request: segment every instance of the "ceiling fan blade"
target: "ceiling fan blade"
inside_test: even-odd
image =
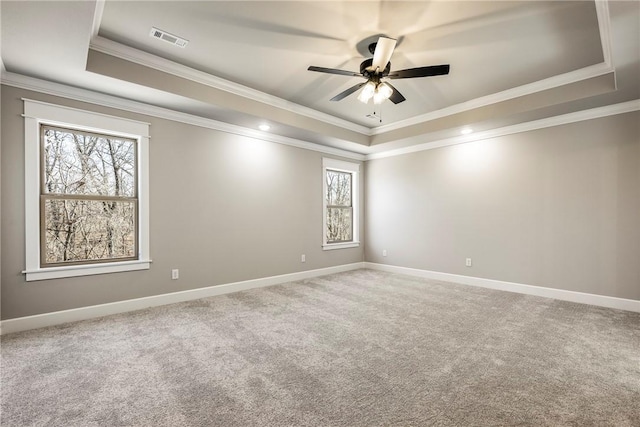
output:
[[[384,83],[388,85],[388,86],[392,88],[393,92],[389,98],[389,100],[395,104],[401,103],[402,102],[406,100],[406,98],[393,86],[390,83],[386,82]]]
[[[353,86],[337,95],[333,97],[330,101],[339,101],[345,98],[355,92],[359,89],[364,85],[367,83],[365,81],[364,83],[360,83]]]
[[[361,76],[361,74],[355,72],[344,70],[329,68],[320,67],[314,66],[309,66],[308,69],[310,71],[320,72],[325,73],[341,75],[352,76]]]
[[[371,64],[372,72],[379,68],[381,73],[386,67],[390,60],[396,45],[397,40],[384,37],[380,37],[376,45],[372,65]]]
[[[389,74],[387,77],[394,79],[413,78],[435,76],[448,74],[450,69],[450,64],[443,64],[445,65],[427,66],[395,71]]]

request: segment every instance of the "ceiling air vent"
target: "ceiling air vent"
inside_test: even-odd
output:
[[[154,27],[152,27],[150,34],[151,37],[156,38],[176,46],[183,48],[188,44],[188,40],[179,37]]]

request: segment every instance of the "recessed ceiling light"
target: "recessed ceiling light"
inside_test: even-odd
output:
[[[271,127],[267,124],[260,124],[259,127],[260,130],[263,131],[268,131],[270,128]]]
[[[464,128],[460,131],[462,135],[466,135],[471,133],[474,131],[470,128],[466,127]]]

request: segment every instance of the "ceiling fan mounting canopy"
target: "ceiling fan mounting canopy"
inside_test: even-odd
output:
[[[419,67],[391,72],[391,64],[390,60],[397,40],[381,36],[378,41],[369,44],[368,48],[374,57],[366,59],[360,64],[360,73],[344,70],[312,66],[308,67],[309,71],[340,75],[364,77],[367,81],[355,85],[333,97],[330,101],[340,101],[365,86],[358,99],[366,104],[372,97],[375,103],[380,103],[389,98],[395,105],[407,99],[387,81],[382,81],[383,78],[394,79],[403,79],[435,76],[448,74],[450,70],[450,64]]]

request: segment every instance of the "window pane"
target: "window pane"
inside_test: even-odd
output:
[[[48,264],[92,260],[104,260],[122,258],[131,258],[136,256],[136,239],[135,202],[127,201],[108,201],[65,199],[46,199],[44,207],[44,225],[45,229],[44,244],[44,262]]]
[[[349,241],[353,241],[352,226],[352,208],[327,208],[327,242],[332,243]]]
[[[351,173],[341,172],[330,170],[326,170],[327,190],[327,205],[332,206],[351,206],[351,180],[352,178]]]
[[[44,126],[43,131],[44,140],[43,149],[44,184],[43,193],[136,197],[135,166],[136,162],[135,141],[127,139],[109,136],[101,136],[78,131],[55,128]]]

